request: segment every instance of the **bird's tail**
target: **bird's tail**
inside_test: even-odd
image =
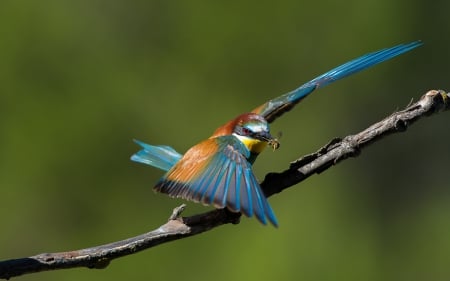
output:
[[[177,162],[178,162],[182,155],[169,146],[155,146],[147,144],[138,140],[133,140],[143,148],[132,156],[131,155],[131,160],[137,162],[153,166],[162,170],[167,171]]]

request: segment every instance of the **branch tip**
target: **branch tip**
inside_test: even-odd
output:
[[[170,221],[173,220],[178,220],[180,218],[181,214],[185,209],[186,208],[186,204],[183,203],[183,204],[173,209],[172,213],[169,218],[168,220]]]

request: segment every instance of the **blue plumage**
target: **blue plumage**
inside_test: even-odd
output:
[[[160,169],[164,171],[168,171],[176,162],[181,159],[182,155],[169,146],[155,146],[147,144],[138,140],[134,140],[137,144],[144,148],[132,155],[131,160],[137,162],[153,166]]]
[[[264,225],[268,221],[277,227],[278,223],[274,213],[262,191],[256,178],[251,169],[253,162],[264,146],[268,143],[274,148],[278,148],[278,141],[270,135],[268,124],[296,105],[305,97],[315,90],[326,85],[411,50],[421,45],[420,40],[408,44],[404,44],[367,54],[343,64],[319,76],[288,93],[271,100],[258,107],[251,112],[241,115],[218,128],[210,138],[194,146],[182,155],[169,146],[152,146],[139,141],[134,141],[143,148],[132,156],[131,160],[156,167],[168,172],[156,183],[155,190],[165,193],[173,197],[179,197],[219,208],[225,207],[235,212],[241,212],[249,217],[255,216]]]
[[[399,55],[409,51],[423,44],[420,40],[406,44],[403,44],[373,52],[352,60],[337,67],[315,78],[292,91],[269,101],[255,109],[252,112],[256,113],[264,117],[269,123],[273,121],[284,113],[288,111],[308,95],[317,89],[325,86],[333,82],[361,71]]]
[[[248,160],[251,154],[247,147],[242,143],[234,135],[229,135],[207,140],[195,146],[185,154],[183,161],[176,165],[156,184],[155,189],[160,192],[169,194],[171,196],[184,198],[196,202],[200,202],[206,205],[213,205],[218,208],[228,207],[231,211],[244,213],[248,217],[256,216],[263,224],[267,224],[267,218],[273,225],[278,226],[277,220],[261,189],[257,180],[251,169],[252,164]],[[202,147],[206,146],[211,147],[213,144],[215,153],[211,153]],[[180,169],[177,165],[183,165],[185,169]],[[191,173],[191,169],[196,173]],[[196,158],[192,157],[194,154]]]

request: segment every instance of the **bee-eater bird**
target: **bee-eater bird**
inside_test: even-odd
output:
[[[269,101],[247,113],[238,116],[217,129],[210,137],[189,149],[183,156],[168,146],[155,146],[135,141],[143,148],[132,156],[130,160],[154,166],[167,172],[154,186],[155,191],[165,193],[172,197],[178,197],[207,205],[213,205],[217,208],[227,208],[234,212],[240,212],[249,217],[255,216],[261,223],[266,224],[268,219],[274,226],[278,225],[276,217],[263,192],[252,170],[252,165],[260,152],[268,145],[275,149],[279,146],[278,140],[270,134],[269,124],[293,107],[313,91],[328,84],[409,51],[421,45],[420,41],[403,44],[364,55],[337,67],[317,77],[294,90]]]

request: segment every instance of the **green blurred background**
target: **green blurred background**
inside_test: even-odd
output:
[[[354,133],[418,98],[429,89],[443,88],[449,90],[448,67],[450,60],[447,43],[450,31],[447,15],[449,1],[396,1],[380,0],[335,2],[331,1],[98,1],[24,1],[2,0],[0,4],[0,198],[1,205],[0,259],[18,258],[43,252],[72,250],[106,243],[144,233],[164,223],[173,208],[182,202],[152,192],[151,186],[162,175],[161,171],[131,162],[128,157],[139,148],[131,141],[136,138],[152,144],[169,144],[181,152],[211,134],[214,129],[229,119],[297,86],[345,61],[374,50],[419,39],[426,43],[422,48],[320,90],[272,126],[272,132],[283,131],[281,150],[262,154],[255,166],[257,176],[286,168],[289,162],[316,149],[334,137]],[[387,138],[363,151],[360,157],[345,162],[270,199],[280,223],[279,229],[261,226],[257,221],[244,218],[239,226],[228,225],[202,235],[167,244],[114,261],[106,270],[71,269],[23,276],[20,280],[384,280],[450,280],[450,193],[448,179],[449,147],[448,112],[417,123],[405,133]],[[203,212],[208,208],[189,203],[185,215]]]

